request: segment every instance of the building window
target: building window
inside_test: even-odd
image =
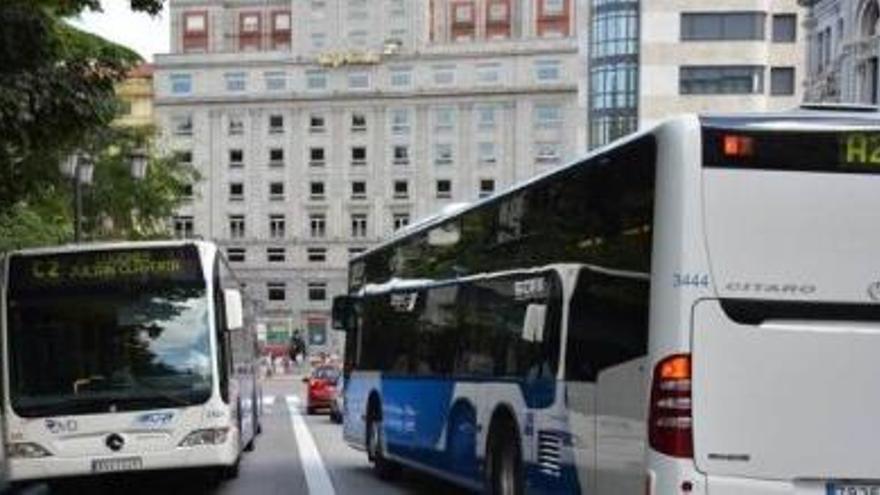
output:
[[[476,68],[476,79],[479,84],[493,84],[498,83],[500,79],[501,65],[496,63],[489,64],[479,64]]]
[[[488,2],[488,21],[493,24],[501,23],[504,24],[509,22],[509,10],[507,1],[505,0],[500,1],[496,0]]]
[[[390,73],[390,83],[392,87],[403,88],[411,87],[412,81],[412,70],[409,68],[391,68]]]
[[[393,182],[393,195],[394,199],[408,199],[409,195],[409,191],[408,182],[404,180],[397,180]]]
[[[556,142],[543,142],[536,144],[536,154],[535,161],[537,165],[542,166],[558,165],[561,161],[560,144]]]
[[[171,118],[172,133],[176,136],[192,136],[193,132],[193,120],[191,115],[176,115]]]
[[[773,16],[773,42],[778,43],[792,43],[796,42],[797,36],[797,14],[777,14]]]
[[[237,135],[244,135],[244,123],[242,118],[238,116],[230,116],[228,122],[228,135],[232,136]]]
[[[234,182],[229,184],[229,200],[238,202],[244,200],[244,184],[240,182]]]
[[[180,192],[182,200],[190,201],[194,198],[194,188],[193,184],[183,184],[181,187],[181,192]]]
[[[240,13],[239,50],[244,51],[260,50],[261,46],[261,15],[258,13]]]
[[[410,222],[410,217],[409,213],[394,213],[392,216],[393,226],[394,231],[404,228],[408,226]]]
[[[370,80],[369,73],[365,72],[350,72],[348,75],[348,85],[349,89],[361,90],[370,88]]]
[[[495,143],[491,142],[478,142],[478,160],[480,164],[485,165],[494,165],[497,161],[496,154]]]
[[[436,189],[436,198],[441,199],[448,199],[452,197],[452,185],[450,180],[443,179],[437,180],[435,185]]]
[[[765,32],[766,14],[759,12],[732,12],[730,13],[683,13],[681,17],[681,39],[685,41],[717,41],[721,40],[732,41],[759,41],[765,39]]]
[[[273,214],[269,216],[269,222],[270,238],[275,239],[284,239],[286,232],[286,222],[285,215],[281,214]]]
[[[286,252],[285,248],[273,247],[266,249],[267,255],[267,261],[271,263],[285,262],[286,258]]]
[[[312,238],[324,238],[326,234],[326,214],[310,214],[310,234]]]
[[[474,7],[472,3],[468,2],[461,2],[454,5],[454,20],[455,24],[474,24]]]
[[[272,201],[284,201],[284,182],[271,182],[269,185],[269,199]]]
[[[242,92],[246,90],[246,74],[243,72],[231,72],[224,75],[225,81],[225,86],[227,91],[234,92]]]
[[[365,252],[367,248],[361,247],[349,247],[348,250],[349,257],[354,257],[359,255]]]
[[[188,53],[193,52],[207,52],[208,44],[207,13],[203,12],[193,13],[184,13],[183,20],[184,27],[183,40],[183,51]]]
[[[325,301],[327,298],[327,284],[324,282],[309,282],[307,286],[308,290],[308,301]]]
[[[442,132],[453,130],[455,125],[455,110],[451,107],[441,107],[435,109],[435,131]]]
[[[312,247],[307,249],[307,261],[314,263],[321,263],[326,262],[327,256],[327,248],[321,247]]]
[[[435,165],[444,166],[451,165],[453,162],[453,149],[452,144],[448,143],[436,143],[435,148],[434,161]]]
[[[791,67],[773,67],[771,70],[771,87],[770,89],[771,95],[778,96],[790,96],[795,94],[795,68]]]
[[[365,181],[353,181],[351,184],[351,199],[356,200],[362,200],[367,198],[367,189]]]
[[[393,154],[393,165],[409,165],[409,147],[406,145],[395,145],[392,150]]]
[[[367,214],[356,213],[351,215],[351,237],[356,238],[363,238],[367,236]]]
[[[716,94],[725,95],[760,94],[764,93],[763,86],[764,68],[760,66],[686,66],[680,68],[680,93],[684,95],[707,95]]]
[[[351,132],[357,133],[360,132],[366,132],[367,128],[367,122],[366,115],[362,113],[353,113],[351,117]]]
[[[352,30],[348,32],[348,41],[350,46],[355,47],[364,47],[367,43],[367,31],[359,29],[357,30]]]
[[[284,167],[284,148],[271,148],[269,151],[269,167]]]
[[[227,250],[227,258],[229,262],[234,263],[244,263],[246,260],[246,248],[229,247]]]
[[[267,285],[267,297],[269,301],[284,301],[286,298],[286,284],[283,282],[268,282]]]
[[[273,49],[278,50],[284,50],[289,49],[290,45],[291,29],[291,17],[289,12],[285,11],[275,12],[272,15],[272,37]]]
[[[633,7],[596,10],[590,29],[590,53],[592,58],[616,57],[626,55],[634,56],[638,53],[639,39],[639,25],[638,4],[631,6]]]
[[[454,84],[455,80],[455,66],[449,65],[445,65],[441,66],[433,66],[433,80],[435,84],[445,86]]]
[[[245,237],[245,219],[244,215],[229,215],[229,226],[230,238],[235,239],[241,239]]]
[[[310,37],[311,39],[312,49],[319,50],[325,47],[326,43],[326,34],[322,32],[313,32]]]
[[[536,80],[540,82],[553,82],[561,80],[561,62],[558,60],[537,60],[534,67]]]
[[[494,106],[481,106],[476,109],[478,128],[481,130],[491,130],[495,128],[496,122],[495,114],[496,114]]]
[[[563,15],[565,7],[565,0],[543,0],[542,5],[542,15],[546,17],[552,17],[559,16]]]
[[[320,181],[314,181],[310,183],[310,200],[325,200],[325,186],[324,182]]]
[[[269,134],[284,134],[284,119],[283,115],[278,114],[274,114],[269,116]]]
[[[492,179],[481,179],[480,182],[479,194],[479,198],[485,198],[493,195],[495,191],[495,181]]]
[[[194,237],[194,218],[191,216],[177,216],[173,218],[174,237],[180,239],[188,239]]]
[[[323,167],[325,164],[325,151],[323,147],[311,147],[309,153],[309,165],[312,167]]]
[[[537,104],[535,107],[535,126],[540,129],[558,129],[562,127],[563,122],[562,111],[562,107],[557,104]]]
[[[181,166],[193,166],[193,152],[190,150],[184,150],[176,152],[178,164]]]
[[[189,74],[172,74],[168,77],[170,78],[171,90],[172,94],[177,95],[187,95],[192,93],[192,76]]]
[[[362,146],[356,146],[351,148],[351,166],[362,166],[366,165],[367,161],[367,151],[366,147]]]
[[[618,111],[624,109],[633,109],[633,114],[637,105],[638,93],[637,89],[638,81],[638,66],[636,62],[623,61],[614,63],[598,65],[591,69],[590,76],[590,103],[592,111]]]
[[[314,70],[306,71],[306,77],[307,89],[312,90],[321,90],[326,89],[327,85],[327,74],[323,71]]]
[[[325,124],[326,124],[325,119],[322,115],[313,114],[310,116],[310,120],[309,129],[310,133],[324,133],[326,129]]]
[[[400,135],[403,134],[408,134],[410,130],[409,113],[407,109],[399,109],[392,109],[390,113],[391,115],[391,128],[392,134]]]
[[[243,157],[243,149],[230,149],[229,152],[229,168],[241,168],[244,166]]]

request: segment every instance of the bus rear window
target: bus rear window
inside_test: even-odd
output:
[[[706,168],[715,168],[840,173],[880,174],[880,131],[852,131],[830,132],[794,131],[755,131],[708,128],[703,131],[703,161]]]

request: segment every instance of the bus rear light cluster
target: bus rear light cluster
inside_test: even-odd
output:
[[[652,448],[660,453],[679,458],[693,458],[693,444],[691,384],[691,358],[689,354],[678,354],[663,359],[655,367],[652,384],[649,420],[649,441]]]

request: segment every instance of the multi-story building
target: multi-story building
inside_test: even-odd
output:
[[[625,0],[583,0],[589,3],[589,32],[586,46],[589,63],[588,102],[591,147],[599,146],[634,130],[640,125],[649,125],[672,115],[689,112],[768,111],[794,108],[801,102],[804,73],[804,34],[800,28],[804,13],[794,0],[723,0],[708,2],[701,0],[653,1]]]
[[[122,105],[120,116],[116,119],[115,124],[123,126],[139,127],[153,125],[154,121],[153,108],[153,65],[144,63],[131,70],[124,81],[120,82],[115,88],[116,94]]]
[[[877,0],[800,0],[801,5],[810,8],[805,24],[808,42],[808,74],[805,99],[810,102],[853,103],[876,105],[880,99],[880,84],[878,84],[880,65],[880,8]]]
[[[156,56],[156,113],[168,147],[196,166],[203,178],[174,220],[176,232],[215,240],[222,245],[260,307],[270,341],[284,342],[291,329],[302,329],[313,349],[334,348],[335,332],[327,332],[330,298],[345,291],[347,259],[408,224],[457,202],[476,200],[559,164],[584,150],[586,110],[578,105],[578,81],[582,63],[577,51],[575,0],[171,0],[172,54]]]

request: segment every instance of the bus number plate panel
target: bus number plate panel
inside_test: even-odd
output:
[[[827,495],[880,495],[880,485],[874,484],[860,484],[838,483],[828,483],[826,491]]]
[[[119,458],[96,459],[92,460],[92,473],[101,473],[136,470],[142,469],[142,457],[121,457]]]

